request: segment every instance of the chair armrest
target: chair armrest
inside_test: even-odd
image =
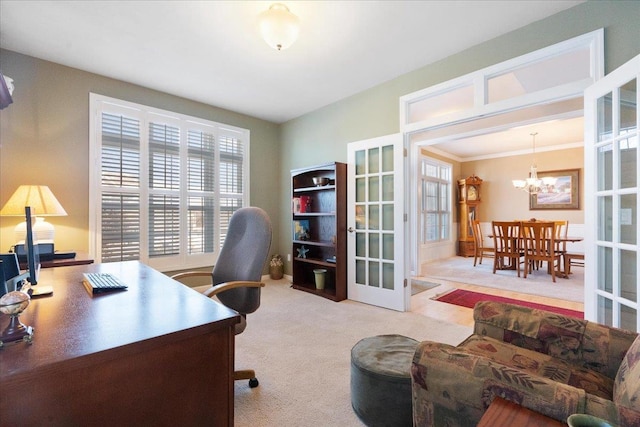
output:
[[[261,282],[245,281],[230,281],[232,282],[227,282],[216,285],[209,288],[203,292],[204,295],[210,297],[214,296],[222,292],[232,289],[244,287],[251,287],[256,288],[265,286],[265,283]]]
[[[180,281],[181,279],[193,277],[202,277],[206,276],[211,277],[211,272],[209,271],[186,271],[188,272],[183,272],[175,274],[171,276],[172,279]]]
[[[484,301],[475,305],[474,312],[474,333],[487,336],[525,348],[547,354],[585,368],[594,370],[614,379],[624,356],[637,335],[636,333],[546,311],[504,303]]]
[[[419,344],[414,355],[411,369],[414,422],[418,425],[439,425],[438,420],[450,419],[455,421],[450,425],[476,425],[496,395],[548,416],[563,421],[572,413],[584,412],[586,397],[586,392],[572,386],[541,377],[497,363],[483,356],[469,353],[462,349],[443,344],[425,341]]]

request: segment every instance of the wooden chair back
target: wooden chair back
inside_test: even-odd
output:
[[[489,246],[485,246],[484,238],[480,221],[478,220],[472,220],[471,223],[474,240],[475,247],[474,256],[474,267],[476,266],[478,259],[481,265],[483,258],[485,254],[486,255],[493,256],[494,252],[494,248]]]
[[[524,276],[526,279],[528,271],[532,271],[532,268],[539,262],[547,262],[548,271],[552,276],[553,283],[555,280],[555,276],[556,268],[560,266],[560,261],[561,253],[557,252],[556,241],[556,224],[552,221],[538,221],[534,222],[523,222],[521,231],[524,250],[525,262],[525,267]]]
[[[494,263],[494,275],[497,269],[503,269],[507,268],[507,264],[505,264],[505,260],[509,262],[509,267],[517,270],[518,277],[520,277],[520,260],[523,256],[523,251],[520,244],[521,236],[521,222],[517,221],[493,221],[492,226],[495,256]]]

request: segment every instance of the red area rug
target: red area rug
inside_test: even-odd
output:
[[[527,307],[544,310],[581,319],[585,318],[583,312],[556,307],[520,300],[470,291],[457,289],[434,298],[434,300],[465,307],[473,308],[478,301],[494,301],[515,304]]]

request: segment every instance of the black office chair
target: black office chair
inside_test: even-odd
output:
[[[260,304],[260,290],[265,284],[260,281],[265,263],[268,257],[272,235],[272,231],[270,219],[262,209],[254,207],[248,207],[237,210],[233,215],[230,221],[226,238],[217,261],[211,273],[203,271],[192,271],[175,274],[172,278],[179,280],[189,277],[204,276],[211,276],[213,285],[203,290],[203,294],[209,297],[216,296],[219,301],[226,306],[238,312],[241,316],[241,322],[236,325],[235,335],[242,333],[247,326],[246,315],[256,311]],[[253,370],[236,370],[234,374],[234,380],[249,379],[250,388],[257,387],[259,383]]]

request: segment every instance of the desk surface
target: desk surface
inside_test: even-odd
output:
[[[171,399],[172,394],[185,396],[190,392],[183,390],[170,390],[178,377],[194,383],[203,374],[207,384],[187,384],[201,391],[212,388],[212,376],[219,374],[204,366],[201,373],[196,369],[205,357],[216,357],[216,350],[226,361],[220,379],[226,381],[233,371],[233,329],[239,318],[235,312],[144,265],[135,261],[109,264],[96,264],[43,270],[38,285],[50,285],[54,288],[53,296],[34,298],[20,318],[23,324],[34,327],[33,345],[21,342],[7,344],[0,351],[0,382],[5,392],[0,394],[0,411],[5,415],[20,399],[29,402],[30,395],[41,394],[42,406],[57,404],[62,395],[74,401],[73,387],[77,386],[76,402],[69,411],[84,410],[92,405],[87,394],[93,392],[91,387],[101,387],[106,384],[91,385],[91,381],[105,381],[117,400],[120,394],[131,400],[120,381],[126,381],[139,371],[141,384],[131,384],[131,389],[145,395],[132,399],[138,405],[145,403],[158,405],[157,393],[166,393],[166,398]],[[82,283],[82,273],[89,271],[110,272],[129,285],[128,290],[91,296]],[[4,329],[8,323],[8,317],[0,313],[0,328]],[[185,361],[196,350],[200,353],[198,362]],[[231,378],[231,421],[233,409],[233,382]],[[224,331],[214,344],[212,334]],[[18,398],[10,403],[8,395]],[[50,393],[42,383],[49,383]]]
[[[71,266],[91,264],[95,261],[90,258],[86,254],[78,253],[74,258],[58,259],[44,260],[40,260],[41,268],[50,268],[66,266]],[[24,270],[28,268],[27,266],[27,262],[20,262],[20,269]]]

